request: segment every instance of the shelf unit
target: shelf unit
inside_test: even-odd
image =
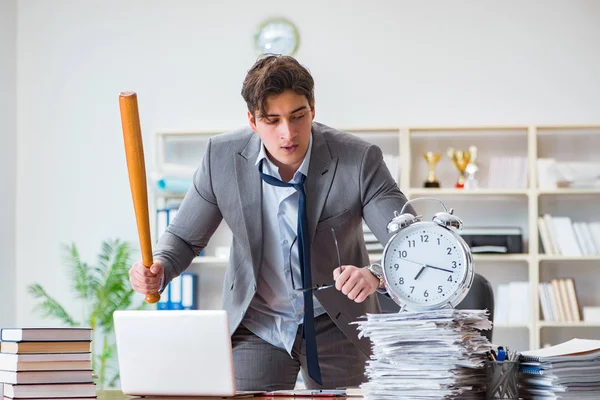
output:
[[[577,322],[565,323],[542,321],[538,292],[538,282],[556,277],[574,277],[581,305],[600,305],[600,291],[592,289],[600,284],[600,256],[570,257],[540,254],[537,217],[546,212],[573,216],[575,220],[588,221],[596,215],[600,216],[600,189],[537,189],[537,157],[554,157],[562,161],[592,161],[600,151],[600,126],[561,126],[386,127],[377,127],[341,129],[379,145],[384,153],[399,158],[398,170],[391,171],[407,198],[436,197],[455,210],[455,214],[463,219],[465,226],[519,226],[523,231],[524,253],[500,255],[475,254],[476,271],[490,279],[495,291],[499,284],[517,280],[529,281],[529,298],[522,301],[528,305],[530,318],[528,324],[496,324],[494,334],[494,343],[508,345],[517,350],[534,349],[574,337],[600,338],[600,323]],[[166,157],[169,139],[185,143],[180,150],[171,151],[173,158],[189,165],[199,165],[207,138],[224,131],[203,132],[160,132],[156,134],[155,148],[157,172],[163,163],[177,162]],[[525,187],[487,188],[487,182],[490,157],[515,155],[526,158],[528,179]],[[448,146],[466,151],[470,145],[477,145],[481,188],[474,190],[454,189],[458,173],[446,154]],[[227,226],[220,226],[207,249],[207,255],[194,260],[192,267],[211,265],[224,269],[228,259],[214,257],[215,246],[231,244]],[[423,182],[427,176],[427,164],[421,155],[426,151],[442,152],[442,159],[436,167],[436,174],[442,186],[438,189],[422,188]],[[153,192],[156,204],[163,204],[168,198],[182,198],[182,195]],[[430,206],[416,205],[425,218],[436,212],[439,206],[432,202]]]

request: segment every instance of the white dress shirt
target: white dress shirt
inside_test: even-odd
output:
[[[257,283],[257,291],[242,321],[243,325],[260,338],[290,353],[295,339],[298,327],[303,322],[304,310],[303,292],[299,289],[303,287],[298,254],[297,227],[299,193],[292,187],[278,187],[262,181],[263,256]],[[278,169],[268,158],[262,144],[256,163],[256,168],[264,158],[262,172],[281,180]],[[302,163],[290,182],[295,183],[299,182],[302,174],[307,176],[312,147],[312,134],[309,147]],[[322,314],[326,311],[313,295],[315,317]]]

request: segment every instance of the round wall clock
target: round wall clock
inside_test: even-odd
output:
[[[294,24],[288,20],[283,18],[273,18],[267,20],[260,24],[255,36],[255,46],[258,52],[262,54],[269,53],[287,55],[294,55],[298,48],[299,44],[299,36],[298,31]]]

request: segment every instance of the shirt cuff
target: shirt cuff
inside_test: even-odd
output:
[[[160,280],[160,285],[158,293],[161,294],[164,290],[164,267],[163,269],[163,273]]]

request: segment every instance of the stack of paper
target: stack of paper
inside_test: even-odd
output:
[[[573,339],[562,344],[538,350],[523,352],[520,358],[520,395],[525,399],[600,399],[600,340]]]
[[[364,392],[365,399],[444,399],[450,398],[471,399],[485,399],[485,374],[484,365],[486,354],[492,347],[488,340],[480,334],[480,330],[492,328],[486,310],[460,310],[447,309],[423,312],[406,312],[390,314],[368,314],[365,321],[358,321],[360,336],[370,337],[373,353],[364,370],[369,381],[360,386]]]

